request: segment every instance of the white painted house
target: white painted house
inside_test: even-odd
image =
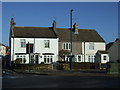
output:
[[[39,64],[43,62],[45,64],[50,64],[56,62],[58,59],[58,40],[57,36],[53,30],[52,29],[52,28],[33,27],[18,27],[13,25],[15,24],[10,24],[12,25],[11,28],[10,42],[11,50],[11,61],[13,61],[13,62],[17,59],[21,58],[22,60],[22,62],[20,63],[29,64],[27,63]],[[28,42],[30,46],[31,45],[32,49],[31,47],[31,53],[29,54],[27,54],[27,46]],[[13,22],[15,21],[11,21],[11,23]]]

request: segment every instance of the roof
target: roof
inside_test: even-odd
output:
[[[106,50],[107,50],[112,46],[114,42],[111,42],[106,45]]]
[[[21,38],[57,38],[57,36],[53,30],[51,29],[53,28],[47,27],[49,28],[45,27],[14,27],[13,32],[14,30],[14,37]]]
[[[54,29],[51,27],[14,27],[14,37],[27,38],[35,38],[33,37],[38,38],[57,38],[58,36],[60,42],[61,41],[68,41],[66,42],[70,41],[70,29],[68,28],[56,28],[56,30],[52,30]],[[74,34],[74,30],[72,33],[72,39],[75,43],[75,41],[90,42],[105,42],[101,36],[95,31],[97,30],[91,29],[78,29],[79,34]]]
[[[118,43],[120,46],[120,38],[115,38],[117,39],[113,42],[108,43],[106,46],[106,50],[110,49],[111,47],[114,43]]]
[[[91,29],[78,29],[79,34],[74,34],[74,31],[72,34],[72,40],[75,41],[89,42],[105,42],[101,36],[95,31],[97,30]],[[70,29],[60,28],[56,28],[56,32],[61,42],[62,41],[69,41],[70,39]]]
[[[108,52],[104,50],[98,50],[99,53],[104,54],[108,54]]]
[[[116,38],[115,42],[120,42],[120,38]]]
[[[6,46],[4,44],[0,43],[0,46]]]

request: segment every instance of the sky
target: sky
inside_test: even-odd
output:
[[[118,38],[118,2],[2,2],[2,43],[8,46],[9,46],[9,41],[10,21],[13,16],[16,23],[16,26],[24,26],[43,27],[51,27],[52,25],[53,20],[56,20],[57,26],[57,28],[70,28],[70,10],[73,9],[75,10],[72,12],[73,18],[73,24],[76,22],[78,25],[79,29],[95,29],[102,37],[106,42],[107,43],[115,41],[116,38]]]

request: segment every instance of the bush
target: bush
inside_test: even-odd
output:
[[[15,64],[21,64],[22,62],[22,58],[18,58],[15,60]]]

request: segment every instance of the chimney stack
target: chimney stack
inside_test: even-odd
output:
[[[14,25],[16,25],[15,21],[14,23],[14,18],[11,18],[10,25],[10,29],[13,29]]]
[[[78,24],[75,23],[73,26],[75,31],[75,34],[79,34],[78,29]]]
[[[53,30],[56,30],[56,21],[54,19],[53,24]]]
[[[10,34],[13,36],[14,35],[13,32],[14,25],[16,25],[15,21],[14,23],[14,18],[11,18],[10,25]]]

